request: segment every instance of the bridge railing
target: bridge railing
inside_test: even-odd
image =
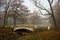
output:
[[[17,25],[13,26],[15,25],[8,25],[6,26],[10,27],[14,28],[13,27],[15,28],[22,27],[33,28],[37,28],[46,29],[50,29],[51,25],[48,26],[44,25],[37,25],[33,24],[35,25],[31,24],[21,24]]]

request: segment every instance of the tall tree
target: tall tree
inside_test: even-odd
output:
[[[7,13],[11,0],[9,0],[10,1],[6,3],[5,9],[4,20],[4,28],[7,24],[7,22],[8,16],[7,18]],[[6,0],[6,1],[7,1],[7,0]]]
[[[14,10],[14,15],[15,13],[14,18],[15,19],[16,19],[16,16],[18,20],[20,20],[21,23],[24,24],[26,20],[25,17],[27,16],[28,12],[27,7],[24,5],[21,4],[25,1],[21,0],[13,0],[12,3],[12,10]],[[15,26],[15,22],[16,20],[15,21],[14,19],[14,24]]]
[[[22,0],[0,0],[4,2],[4,4],[1,2],[4,6],[1,6],[5,8],[2,9],[5,9],[1,11],[5,12],[4,15],[4,28],[6,26],[8,21],[8,17],[10,17],[14,18],[14,25],[16,25],[16,21],[19,20],[20,20],[20,21],[23,25],[26,21],[25,17],[30,14],[28,14],[29,9],[28,11],[27,8],[25,5],[21,4],[25,2]],[[1,8],[2,7],[0,7],[0,8]]]
[[[32,0],[32,1],[35,5],[35,6],[39,8],[39,12],[40,11],[42,15],[51,15],[52,18],[54,22],[55,28],[57,28],[56,19],[55,21],[54,13],[52,8],[53,0],[47,0],[49,4],[51,12],[47,9],[41,4],[40,5],[40,1],[38,0]],[[41,10],[45,10],[48,14],[42,14]]]
[[[58,29],[60,29],[60,6],[59,2],[58,2],[54,4],[53,9],[55,16],[57,24]]]

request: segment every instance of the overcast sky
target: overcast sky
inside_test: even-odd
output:
[[[31,10],[31,12],[35,10],[37,10],[37,9],[32,2],[28,0],[23,0],[26,2],[24,4],[29,8],[27,9]],[[47,8],[49,8],[49,4],[48,4],[47,0],[40,0],[40,3]],[[1,9],[4,10],[2,6],[0,9],[1,11]],[[54,0],[54,4],[56,1],[58,0]]]
[[[24,0],[25,2],[26,7],[27,6],[30,11],[31,9],[31,13],[35,8],[36,10],[36,8],[32,2],[28,0]]]
[[[28,0],[23,0],[25,1],[25,5],[29,8],[29,10],[33,11],[35,9],[36,10],[37,9],[32,2]],[[49,8],[49,5],[47,0],[40,0],[40,2],[44,7]],[[57,0],[53,0],[55,1],[53,3],[57,2]]]

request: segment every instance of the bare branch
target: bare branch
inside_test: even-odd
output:
[[[36,1],[38,0],[34,1],[35,6],[39,8],[40,9],[42,9],[39,11],[44,10],[48,12],[48,15],[52,15],[44,6],[40,4],[41,3]],[[42,7],[41,8],[41,6],[42,6]]]
[[[53,2],[53,0],[49,1],[51,0],[48,0],[48,1],[51,5]]]
[[[53,1],[53,0],[50,2],[52,5]]]

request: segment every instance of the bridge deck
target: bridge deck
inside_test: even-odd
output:
[[[49,27],[45,25],[37,25],[33,24],[35,25],[31,24],[18,24],[20,25],[15,25],[15,29],[17,27],[27,27],[31,28],[40,27]],[[14,25],[6,25],[9,27],[14,27]]]
[[[14,30],[19,29],[32,29],[33,30],[37,28],[40,29],[50,29],[51,27],[51,25],[45,26],[47,25],[38,25],[26,24],[18,24],[20,25],[15,25],[15,28],[14,25],[8,25],[5,27],[9,26],[7,27],[12,27],[13,28],[14,26]]]

